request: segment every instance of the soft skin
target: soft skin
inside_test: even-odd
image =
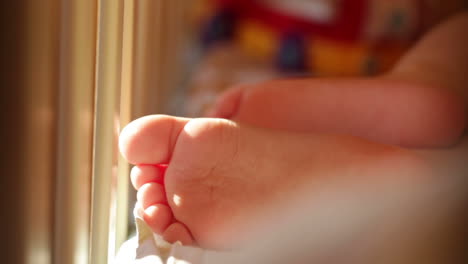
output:
[[[299,187],[314,194],[323,179],[348,183],[373,181],[384,182],[395,179],[422,180],[432,174],[434,157],[426,153],[439,151],[430,148],[453,145],[458,141],[465,128],[467,99],[466,82],[468,34],[463,34],[468,26],[467,14],[463,13],[439,26],[419,43],[389,74],[373,79],[276,81],[247,88],[237,88],[224,95],[211,115],[234,119],[207,118],[191,119],[159,115],[143,117],[132,122],[121,133],[119,144],[122,155],[136,167],[132,171],[132,181],[138,192],[138,202],[145,220],[155,233],[161,234],[167,241],[210,248],[230,248],[240,244],[265,210],[274,210],[281,215],[282,209],[275,207],[280,200],[283,204]],[[157,170],[152,164],[169,164],[166,171]],[[425,152],[402,147],[426,147]]]

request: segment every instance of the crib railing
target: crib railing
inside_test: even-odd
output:
[[[10,263],[43,263],[98,264],[110,262],[121,244],[126,240],[132,229],[129,214],[133,193],[129,193],[128,164],[123,161],[118,153],[117,142],[120,129],[133,118],[146,114],[163,112],[167,101],[179,78],[177,71],[181,69],[178,50],[183,42],[186,1],[140,0],[29,0],[8,5],[21,16],[15,17],[12,32],[17,32],[17,38],[8,39],[17,52],[15,73],[10,82],[18,102],[7,105],[12,111],[9,116],[19,124],[10,126],[17,131],[8,134],[11,138],[11,166],[18,169],[7,169],[4,174],[12,174],[6,183],[12,188],[6,194],[5,200],[11,201],[16,221],[5,220],[5,224],[18,239],[11,240]]]

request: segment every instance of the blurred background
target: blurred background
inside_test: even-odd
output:
[[[431,26],[458,8],[462,1],[453,5],[436,1],[318,0],[279,1],[275,0],[200,0],[194,1],[172,0],[21,0],[0,3],[2,38],[1,48],[2,118],[2,226],[6,236],[1,243],[8,263],[105,263],[113,257],[121,244],[134,232],[132,211],[135,195],[129,185],[128,175],[129,167],[118,155],[117,139],[120,129],[132,119],[146,114],[161,113],[200,117],[220,92],[235,84],[254,82],[276,78],[339,76],[371,76],[387,71],[401,54]]]

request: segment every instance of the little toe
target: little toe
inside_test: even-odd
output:
[[[153,115],[140,118],[127,125],[122,131],[119,138],[119,148],[122,154],[130,164],[158,164],[167,163],[171,156],[173,147],[175,144],[178,136],[189,119],[162,115]]]
[[[174,243],[178,241],[187,246],[188,245],[193,245],[194,241],[189,231],[186,226],[179,222],[175,222],[170,225],[163,233],[163,237],[167,242]]]
[[[152,230],[154,232],[158,234],[162,234],[173,221],[173,215],[171,209],[167,205],[161,204],[157,204],[149,206],[145,211],[144,209],[143,218],[147,224]]]
[[[163,165],[139,165],[133,167],[130,173],[131,182],[135,189],[137,190],[142,186],[147,183],[155,182],[164,185],[164,173],[167,166]]]
[[[138,191],[137,194],[137,200],[141,203],[142,207],[144,210],[153,205],[162,203],[166,205],[167,201],[166,196],[164,188],[161,184],[155,183],[147,183],[143,185],[142,185]]]

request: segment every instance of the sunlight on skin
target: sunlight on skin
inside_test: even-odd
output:
[[[179,196],[175,194],[173,196],[173,201],[176,206],[180,206],[182,202],[182,198]]]

